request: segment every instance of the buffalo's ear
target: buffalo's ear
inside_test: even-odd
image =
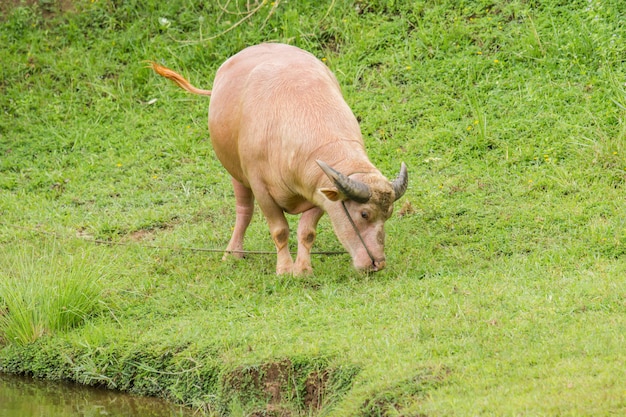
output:
[[[322,188],[318,190],[323,193],[328,199],[335,202],[337,201],[344,200],[345,198],[342,193],[341,193],[335,188]]]

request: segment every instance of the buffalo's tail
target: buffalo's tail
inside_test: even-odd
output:
[[[174,71],[155,62],[149,60],[150,67],[158,74],[173,81],[174,82],[183,89],[194,94],[210,96],[211,94],[211,90],[200,89],[194,86],[187,80],[182,76]]]

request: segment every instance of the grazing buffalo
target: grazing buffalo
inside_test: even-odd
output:
[[[233,233],[224,255],[243,256],[243,239],[253,213],[255,199],[267,220],[277,251],[276,273],[301,274],[311,272],[310,251],[316,236],[317,224],[324,212],[328,213],[336,235],[351,256],[355,267],[360,270],[379,271],[385,267],[384,240],[384,223],[391,216],[394,202],[405,193],[408,183],[407,167],[402,163],[398,177],[390,182],[368,159],[357,120],[343,97],[337,80],[327,66],[310,53],[289,45],[269,43],[248,47],[225,61],[217,71],[212,90],[204,90],[195,87],[179,74],[156,63],[151,64],[155,72],[174,81],[182,88],[192,93],[211,96],[208,119],[211,140],[215,153],[232,178],[236,203],[236,219]],[[301,215],[297,231],[298,247],[295,264],[289,251],[289,227],[284,212]]]

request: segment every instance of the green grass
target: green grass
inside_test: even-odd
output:
[[[44,1],[5,11],[0,22],[0,339],[0,370],[110,387],[188,404],[209,415],[447,416],[494,415],[619,415],[626,412],[626,204],[626,8],[622,1],[387,1],[267,2],[239,24],[260,3],[236,1],[218,3],[195,1],[95,1],[76,1],[71,10],[61,12],[58,3]],[[207,99],[189,96],[147,70],[143,61],[155,59],[181,71],[195,84],[208,89],[219,64],[244,47],[263,41],[285,41],[313,52],[336,73],[347,100],[360,121],[371,160],[388,176],[395,176],[401,160],[409,165],[410,187],[387,224],[387,270],[371,276],[355,273],[347,255],[313,257],[314,275],[303,278],[274,275],[275,255],[252,256],[242,261],[221,261],[221,255],[183,248],[225,248],[233,225],[234,203],[229,178],[212,153],[206,126]],[[258,213],[247,234],[247,249],[274,250],[265,222]],[[327,219],[320,221],[316,250],[341,250]],[[95,239],[117,244],[94,244]]]
[[[15,343],[21,345],[31,343],[47,334],[66,331],[82,324],[92,316],[96,315],[103,307],[100,303],[104,290],[102,282],[107,276],[105,259],[94,259],[93,255],[81,250],[65,252],[55,243],[41,247],[41,252],[32,247],[22,246],[0,258],[0,268],[3,272],[0,284],[0,335],[5,343]]]

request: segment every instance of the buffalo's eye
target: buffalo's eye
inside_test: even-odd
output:
[[[370,219],[368,218],[370,217],[368,212],[364,211],[361,212],[361,217],[366,220]]]

